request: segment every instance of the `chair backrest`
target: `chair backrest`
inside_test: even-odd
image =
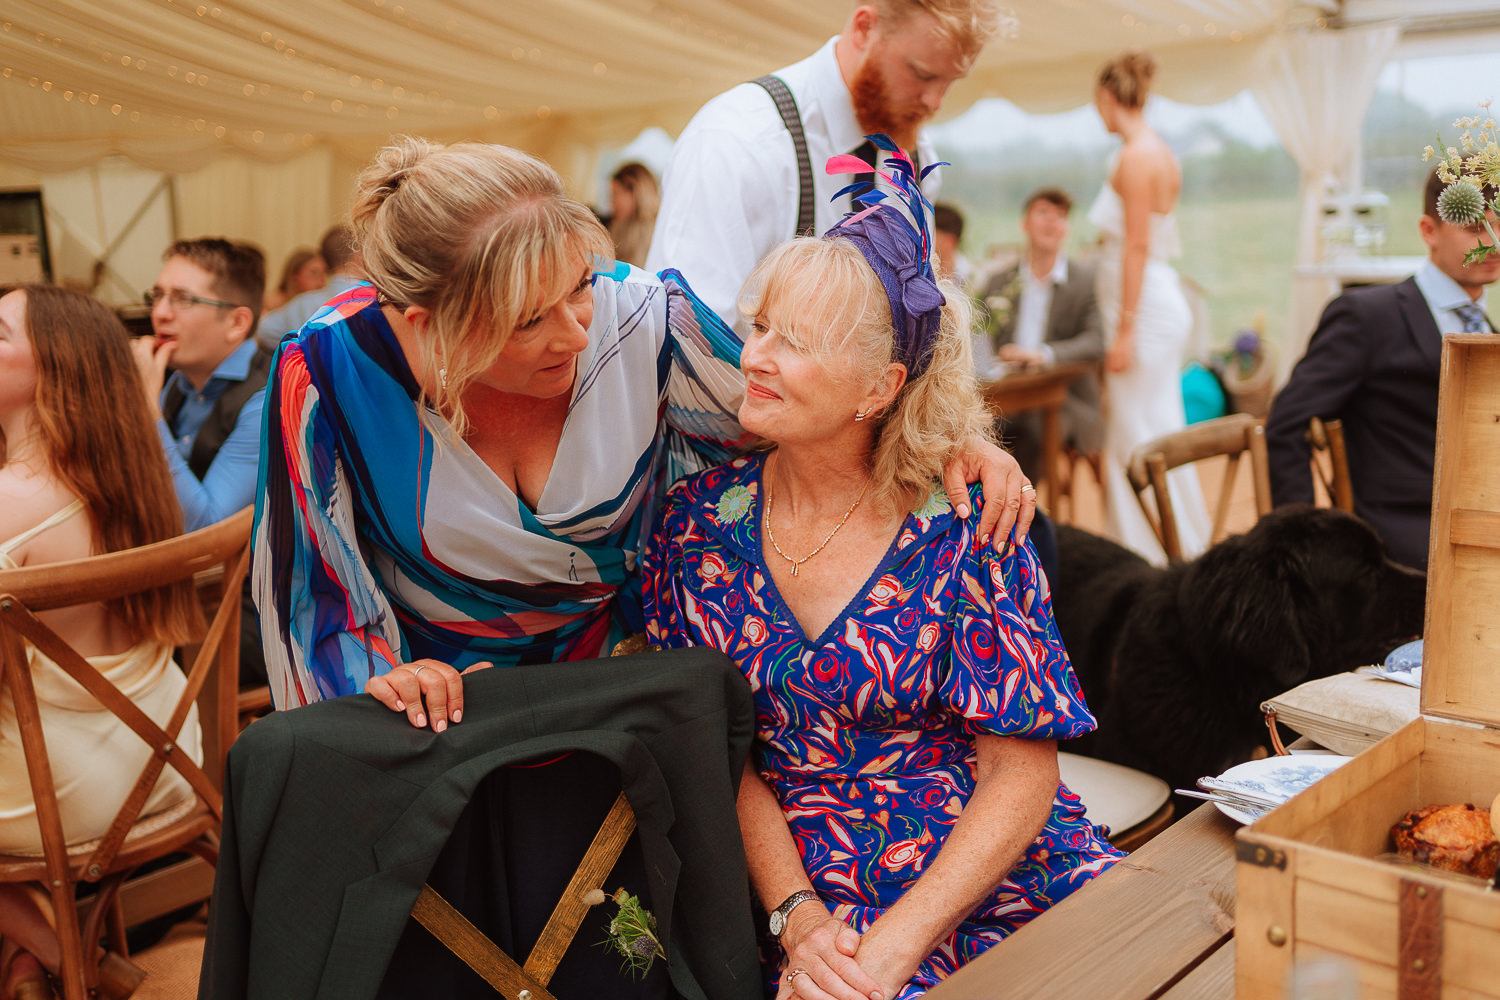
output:
[[[66,843],[26,652],[27,642],[47,656],[153,750],[109,828],[80,870],[92,877],[107,871],[150,795],[164,766],[170,765],[189,783],[217,818],[222,812],[218,778],[233,730],[220,731],[221,719],[236,717],[240,585],[247,570],[253,509],[248,508],[215,525],[161,542],[89,558],[0,571],[0,666],[14,703],[50,876],[60,879],[67,868]],[[187,672],[187,684],[165,726],[158,725],[37,616],[38,612],[114,599],[193,578],[194,574],[213,564],[226,564],[224,593]],[[199,709],[205,758],[202,768],[177,749],[178,736],[190,711],[212,676],[215,701]],[[52,874],[54,858],[64,871]]]
[[[1262,419],[1240,413],[1201,422],[1142,444],[1132,454],[1126,472],[1144,512],[1170,562],[1180,562],[1184,557],[1168,487],[1167,471],[1217,456],[1225,456],[1227,461],[1213,517],[1211,544],[1224,538],[1239,466],[1247,454],[1257,516],[1262,516],[1271,509],[1268,462]]]
[[[1334,507],[1353,513],[1354,509],[1353,493],[1341,420],[1335,419],[1325,421],[1314,416],[1310,421],[1305,437],[1310,447],[1312,468],[1317,479],[1322,485]]]

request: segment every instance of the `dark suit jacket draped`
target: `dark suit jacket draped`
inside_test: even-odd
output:
[[[667,947],[671,984],[684,998],[759,998],[761,985],[744,853],[735,812],[735,789],[754,733],[750,691],[738,669],[717,651],[691,650],[611,659],[484,671],[465,678],[464,720],[441,734],[415,728],[365,695],[351,696],[275,714],[250,726],[234,745],[226,767],[224,835],[213,894],[199,998],[361,998],[374,996],[416,896],[476,784],[498,766],[570,750],[591,751],[617,765],[634,812],[651,891],[649,902]]]
[[[1328,304],[1304,354],[1274,401],[1266,429],[1273,503],[1312,502],[1314,497],[1305,432],[1311,417],[1342,420],[1357,513],[1375,526],[1395,560],[1425,570],[1427,562],[1438,400],[1441,335],[1414,278],[1398,284],[1352,289]]]
[[[1046,323],[1044,341],[1050,348],[1057,363],[1100,360],[1104,353],[1102,322],[1096,303],[1094,266],[1070,259],[1067,264],[1067,279],[1054,288]],[[1086,452],[1097,451],[1102,446],[1103,436],[1099,381],[1095,373],[1090,372],[1072,382],[1063,412],[1064,436]],[[980,296],[984,300],[1017,283],[1020,264],[993,275]],[[1007,319],[998,329],[991,349],[1013,342],[1020,305],[1018,291]]]

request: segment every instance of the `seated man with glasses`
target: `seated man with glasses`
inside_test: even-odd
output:
[[[253,246],[217,238],[179,241],[168,248],[155,286],[145,293],[155,337],[138,339],[133,345],[151,409],[155,416],[188,531],[217,522],[254,501],[258,467],[260,421],[270,356],[257,348],[253,335],[263,302],[265,268],[263,254]]]
[[[138,338],[132,347],[184,515],[186,531],[210,525],[254,502],[257,487],[261,417],[271,354],[258,346],[253,336],[262,307],[265,282],[264,256],[256,247],[219,238],[177,241],[167,249],[156,284],[145,293],[155,336]],[[257,618],[246,589],[240,660],[240,686],[264,684],[265,671]]]

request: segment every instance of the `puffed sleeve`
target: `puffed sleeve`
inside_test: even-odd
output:
[[[642,590],[647,634],[651,642],[666,648],[682,648],[695,645],[685,622],[684,603],[689,599],[683,587],[685,559],[683,541],[691,529],[689,488],[684,481],[671,489],[665,501],[656,526],[642,556]]]
[[[975,548],[969,534],[984,500],[974,489],[975,516],[955,526],[956,542],[964,555],[957,561],[959,598],[954,616],[954,631],[949,664],[939,692],[941,701],[970,734],[1045,739],[1068,739],[1092,731],[1097,723],[1087,706],[1052,615],[1048,583],[1029,539],[1000,557],[989,544]]]

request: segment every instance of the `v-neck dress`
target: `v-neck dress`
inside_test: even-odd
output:
[[[670,491],[642,565],[649,633],[665,647],[710,646],[723,650],[746,675],[755,698],[757,767],[777,796],[812,885],[839,917],[862,933],[915,882],[933,861],[973,791],[976,735],[1060,740],[1080,735],[1095,727],[1053,621],[1048,586],[1029,541],[1001,557],[974,539],[978,518],[956,519],[941,489],[904,520],[886,556],[842,612],[816,640],[808,639],[776,588],[761,553],[761,456],[752,455],[689,478]],[[900,997],[917,996],[1119,859],[1100,829],[1087,823],[1079,798],[1059,783],[1048,821],[1004,880],[923,963]],[[768,979],[783,957],[768,941]],[[970,498],[975,513],[982,508],[982,492],[974,486]]]

